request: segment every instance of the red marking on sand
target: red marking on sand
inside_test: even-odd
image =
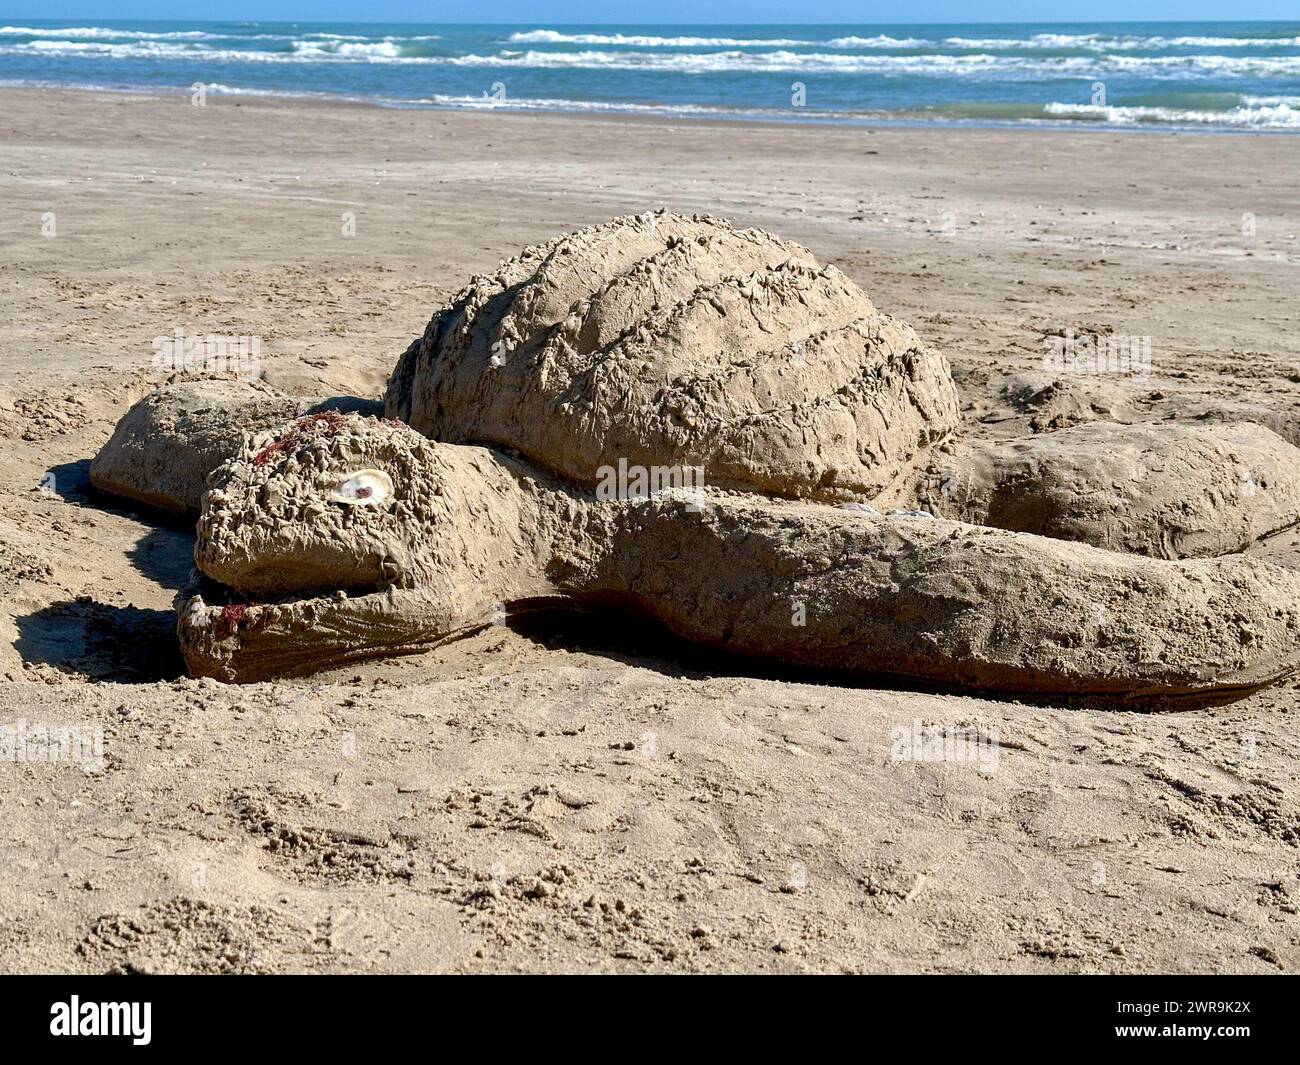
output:
[[[297,443],[307,433],[318,426],[325,427],[324,436],[334,436],[342,430],[348,421],[346,416],[335,411],[325,411],[302,418],[295,422],[283,436],[260,451],[254,458],[254,464],[258,466],[264,465],[276,455],[286,452]]]

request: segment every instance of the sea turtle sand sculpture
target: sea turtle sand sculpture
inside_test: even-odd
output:
[[[1277,680],[1300,666],[1300,573],[1227,551],[1300,519],[1300,451],[1258,426],[1091,428],[1062,444],[1052,433],[994,446],[953,441],[959,418],[949,367],[904,324],[879,313],[856,285],[797,246],[708,219],[658,214],[619,220],[538,246],[471,282],[401,358],[388,387],[385,420],[331,409],[271,422],[263,395],[219,398],[225,417],[191,421],[190,482],[223,446],[213,426],[244,428],[239,450],[211,472],[198,526],[198,583],[178,596],[179,634],[191,672],[238,682],[307,673],[368,657],[415,652],[482,628],[512,609],[563,601],[649,613],[682,638],[728,651],[791,664],[888,674],[980,689],[1140,696],[1228,695]],[[126,417],[91,471],[100,487],[123,492],[105,473],[126,441],[149,441],[151,419],[180,425],[177,407],[207,402],[204,384],[182,403],[154,396]],[[604,492],[611,469],[702,470],[703,476],[643,497]],[[905,508],[883,515],[869,504],[937,496],[952,518]],[[1142,466],[1135,487],[1115,486],[1126,460]],[[1256,492],[1225,492],[1246,468]],[[966,495],[944,491],[945,470],[969,487]]]

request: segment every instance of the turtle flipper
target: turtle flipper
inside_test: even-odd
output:
[[[348,398],[319,401],[286,395],[260,382],[228,379],[204,379],[171,382],[153,391],[130,408],[92,462],[89,476],[95,489],[173,514],[197,517],[209,474],[239,451],[247,435],[275,427],[293,419],[321,410],[353,410],[367,402]]]
[[[1167,561],[935,518],[846,512],[835,508],[730,497],[704,497],[702,501],[652,500],[627,509],[593,590],[649,610],[682,637],[738,653],[796,665],[900,676],[980,690],[1163,697],[1235,694],[1278,680],[1300,667],[1300,573],[1239,555],[1218,559]]]
[[[936,515],[1017,532],[1027,532],[1155,558],[1208,558],[1240,551],[1266,535],[1300,522],[1300,450],[1265,427],[1249,423],[1194,425],[1170,423],[1126,425],[1098,422],[1017,439],[952,445],[934,456],[920,493],[921,505]]]

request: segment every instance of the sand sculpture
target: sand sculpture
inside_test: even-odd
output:
[[[1300,451],[1261,427],[1091,424],[997,444],[960,441],[956,392],[944,357],[924,347],[909,327],[878,312],[857,285],[798,246],[709,219],[656,214],[618,220],[538,246],[469,283],[400,359],[388,386],[385,420],[323,409],[286,421],[264,390],[225,383],[210,392],[215,421],[244,430],[235,449],[199,424],[177,422],[167,397],[146,399],[126,416],[95,468],[115,469],[116,450],[144,447],[150,482],[142,488],[100,475],[95,483],[149,503],[166,493],[177,510],[189,507],[204,476],[197,548],[198,581],[178,597],[179,634],[191,672],[237,682],[301,674],[363,658],[419,651],[484,627],[513,609],[558,603],[594,604],[649,614],[680,637],[726,651],[799,665],[888,674],[979,689],[1140,696],[1232,695],[1284,677],[1300,665],[1300,574],[1232,552],[1300,518]],[[667,470],[630,489],[625,473]],[[920,501],[882,515],[871,502]]]

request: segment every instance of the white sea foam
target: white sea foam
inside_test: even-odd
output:
[[[912,48],[935,44],[935,42],[919,38],[897,38],[882,34],[870,37],[846,36],[823,40],[804,38],[752,38],[638,35],[581,33],[573,34],[550,30],[534,30],[513,33],[506,39],[508,43],[529,44],[570,44],[676,48],[681,47],[830,47],[850,49],[875,48]]]
[[[824,42],[827,46],[841,48],[913,48],[931,45],[935,43],[924,39],[910,38],[895,38],[884,35],[880,35],[873,37],[863,37],[851,36],[836,38]]]
[[[146,40],[196,40],[215,39],[215,35],[202,31],[184,31],[152,32],[103,27],[39,28],[7,25],[0,27],[0,36],[58,37],[68,39],[103,39],[124,38]]]
[[[857,55],[824,52],[764,51],[670,52],[587,50],[572,52],[502,50],[490,55],[433,56],[404,54],[402,45],[393,40],[363,42],[297,42],[291,52],[232,49],[193,42],[122,42],[47,40],[0,45],[0,55],[38,55],[56,57],[96,55],[117,58],[147,58],[259,63],[307,63],[352,62],[412,64],[459,67],[662,71],[688,73],[744,72],[901,74],[1016,79],[1066,76],[1083,78],[1125,73],[1163,79],[1214,76],[1300,76],[1300,56],[1222,56],[1212,55],[1147,57],[1122,55],[1054,57],[1000,56],[983,53],[956,55]]]
[[[1050,103],[1044,109],[1049,116],[1077,119],[1090,119],[1116,125],[1130,125],[1148,123],[1191,125],[1209,125],[1266,129],[1300,129],[1300,108],[1284,103],[1256,105],[1245,104],[1229,110],[1210,111],[1189,109],[1140,106],[1102,106],[1060,103]]]
[[[200,44],[180,44],[145,42],[115,43],[101,41],[39,40],[24,44],[10,45],[0,45],[0,54],[15,55],[40,55],[48,57],[96,55],[123,58],[136,58],[155,57],[178,58],[189,56],[204,58],[215,54]]]
[[[1256,38],[1212,36],[1159,36],[1041,33],[1025,38],[970,38],[957,36],[942,38],[898,38],[883,34],[871,36],[846,36],[823,40],[812,38],[754,38],[636,35],[616,33],[569,33],[546,29],[511,33],[505,41],[518,44],[558,44],[613,45],[639,47],[831,47],[852,49],[942,47],[1041,50],[1079,49],[1106,50],[1156,50],[1183,47],[1254,48],[1279,47],[1300,47],[1300,37]]]
[[[758,52],[725,51],[701,53],[618,52],[591,50],[577,52],[503,51],[493,55],[472,54],[453,57],[425,57],[427,61],[455,66],[675,71],[689,73],[738,72],[859,73],[973,76],[1014,78],[1071,76],[1079,78],[1117,73],[1141,74],[1157,78],[1206,76],[1267,75],[1300,76],[1300,57],[1190,56],[1148,57],[1122,56],[1082,56],[1058,57],[1000,56],[983,53],[960,55],[859,55],[781,50]]]
[[[789,117],[789,108],[738,108],[696,104],[648,104],[628,102],[576,100],[560,98],[541,98],[509,97],[501,101],[486,94],[468,95],[435,94],[421,101],[439,106],[481,110],[498,110],[505,109],[638,114],[672,116],[685,115],[712,116],[774,116]],[[836,112],[805,112],[813,117],[838,117]]]
[[[670,37],[647,35],[603,34],[589,33],[569,34],[547,29],[540,29],[513,33],[506,39],[508,43],[533,44],[572,44],[647,47],[697,47],[802,46],[811,45],[818,42],[802,39],[772,38],[745,39],[741,38],[684,36]]]
[[[1300,47],[1300,37],[1258,38],[1191,36],[1168,37],[1160,36],[1119,36],[1099,34],[1064,34],[1042,33],[1026,38],[984,38],[948,37],[938,42],[951,47],[967,49],[976,48],[1007,50],[1017,49],[1034,50],[1084,49],[1098,51],[1153,51],[1174,48],[1202,47],[1231,48],[1289,48]]]
[[[1004,64],[1006,60],[993,56],[859,56],[829,53],[808,53],[779,50],[763,52],[726,51],[699,53],[616,52],[597,50],[574,52],[547,52],[531,50],[524,52],[503,51],[494,55],[469,55],[437,58],[437,62],[455,66],[595,69],[667,71],[691,73],[738,72],[924,72],[931,71],[956,73],[984,66]]]
[[[320,59],[327,60],[331,58],[358,59],[373,59],[380,60],[398,58],[402,56],[401,46],[395,41],[389,40],[375,42],[367,41],[333,40],[329,41],[296,41],[293,46],[295,55],[308,59]]]
[[[1149,47],[1210,47],[1221,48],[1244,47],[1284,47],[1289,48],[1300,47],[1300,36],[1277,38],[1241,38],[1184,36],[1171,38],[1150,38],[1161,43]]]
[[[39,38],[25,45],[34,49],[43,48],[50,43],[106,42],[121,46],[151,42],[225,42],[228,49],[234,44],[248,44],[254,46],[263,42],[281,42],[308,50],[336,42],[346,42],[375,45],[380,49],[387,46],[441,40],[442,36],[437,34],[385,36],[381,37],[321,32],[294,34],[260,33],[252,34],[231,33],[226,34],[203,31],[179,31],[157,32],[100,27],[40,28],[17,26],[1,26],[0,41],[7,37],[29,36]]]
[[[1269,96],[1243,95],[1241,99],[1242,104],[1248,106],[1271,106],[1284,105],[1294,108],[1300,108],[1300,96],[1295,95],[1287,96]]]

